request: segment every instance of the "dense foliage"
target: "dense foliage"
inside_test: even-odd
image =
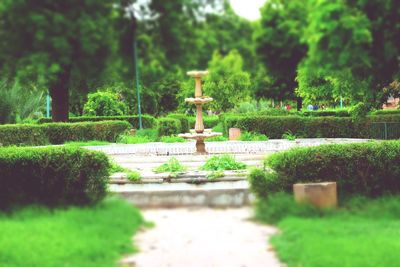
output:
[[[78,148],[0,148],[0,168],[1,170],[0,181],[2,185],[0,189],[0,208],[7,208],[11,206],[36,203],[54,206],[70,204],[81,204],[94,203],[99,201],[106,195],[106,191],[109,174],[109,164],[107,156],[103,153],[90,151]]]
[[[389,141],[387,142],[372,142],[360,144],[336,145],[326,145],[310,148],[299,148],[284,152],[274,154],[268,157],[265,161],[266,166],[273,170],[254,170],[250,175],[251,186],[254,192],[261,198],[266,197],[271,193],[284,191],[291,192],[294,183],[303,182],[313,182],[336,181],[338,186],[338,193],[342,196],[358,194],[369,196],[378,196],[390,193],[400,193],[400,168],[398,164],[400,161],[400,142],[396,141]]]
[[[127,108],[122,99],[118,99],[118,95],[114,94],[110,92],[97,92],[95,93],[88,94],[88,100],[83,109],[83,114],[87,116],[118,116],[125,115],[127,111]]]
[[[67,120],[69,110],[77,116],[83,113],[88,93],[98,91],[116,94],[127,107],[114,110],[97,112],[94,107],[85,109],[90,114],[114,115],[123,113],[136,114],[138,104],[135,90],[137,81],[141,90],[142,112],[158,116],[177,111],[182,112],[191,108],[183,103],[184,97],[193,96],[193,81],[184,74],[191,69],[210,69],[210,75],[205,81],[204,92],[216,100],[205,107],[217,111],[229,110],[251,99],[265,98],[293,103],[299,95],[309,104],[337,105],[341,98],[346,105],[367,102],[376,107],[387,100],[388,95],[399,95],[398,81],[400,74],[398,60],[400,53],[398,42],[400,35],[399,29],[400,4],[395,0],[275,0],[267,1],[261,10],[260,21],[251,22],[236,15],[226,0],[167,0],[162,2],[129,0],[123,1],[81,1],[71,0],[60,2],[41,0],[35,3],[25,0],[17,1],[5,0],[0,3],[0,78],[7,88],[0,89],[9,93],[16,83],[27,93],[18,103],[18,108],[10,111],[10,104],[15,105],[15,101],[7,100],[0,111],[0,121],[14,122],[16,116],[31,117],[36,111],[44,112],[43,94],[49,91],[52,98],[52,114],[54,120]],[[26,112],[20,112],[21,108],[31,106]],[[139,74],[139,80],[135,81],[135,69]],[[11,97],[1,97],[3,102]],[[298,97],[298,109],[302,102]],[[135,52],[139,58],[134,61]],[[279,103],[273,100],[272,105]]]

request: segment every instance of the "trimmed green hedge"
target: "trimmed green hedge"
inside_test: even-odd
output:
[[[219,117],[217,116],[203,116],[203,120],[204,126],[206,129],[210,129],[216,126],[219,122]],[[194,130],[196,118],[194,117],[187,117],[189,118],[190,128]]]
[[[100,152],[96,152],[77,148],[66,147],[48,148],[13,148],[0,148],[0,207],[2,209],[17,205],[32,204],[43,204],[51,206],[55,206],[71,204],[89,204],[97,202],[106,195],[110,164],[106,155]]]
[[[350,117],[351,115],[349,111],[347,110],[317,110],[315,111],[305,111],[301,113],[303,116],[322,117],[330,116],[337,117]]]
[[[102,141],[115,142],[118,136],[123,133],[131,127],[129,123],[125,121],[103,121],[101,122],[64,123],[53,123],[38,125],[0,125],[0,144],[4,146],[13,145],[36,145],[57,144],[61,144],[68,141],[82,141],[97,140]]]
[[[180,133],[188,133],[190,129],[189,117],[187,115],[183,114],[170,114],[166,117],[169,118],[176,119],[180,121],[181,128],[180,129]]]
[[[159,137],[163,136],[167,136],[179,134],[181,130],[181,123],[178,119],[168,118],[160,118],[159,120],[158,118],[157,133]]]
[[[376,110],[371,112],[372,115],[400,115],[400,109],[393,109],[389,110]]]
[[[387,141],[385,142],[371,142],[359,144],[335,145],[325,145],[317,147],[307,148],[299,148],[271,155],[265,161],[265,165],[273,170],[271,171],[255,170],[250,173],[250,182],[252,189],[258,197],[264,198],[272,193],[281,191],[292,192],[292,185],[296,183],[333,181],[337,182],[339,195],[344,195],[361,194],[374,197],[389,193],[400,194],[400,141]]]
[[[113,120],[126,121],[130,123],[133,128],[139,128],[139,118],[138,114],[133,116],[91,116],[73,117],[69,118],[69,123],[84,122],[110,121]],[[149,115],[142,115],[142,120],[143,128],[154,128],[156,125],[156,120],[153,116]],[[39,124],[48,123],[52,123],[52,119],[50,118],[40,118],[38,121]]]
[[[223,123],[225,133],[227,133],[229,128],[236,127],[246,131],[264,134],[273,139],[280,139],[286,131],[290,131],[298,137],[309,138],[376,138],[381,133],[378,133],[379,129],[370,125],[375,122],[400,122],[400,115],[386,115],[384,116],[368,116],[364,119],[358,120],[348,117],[311,117],[289,116],[225,116]]]

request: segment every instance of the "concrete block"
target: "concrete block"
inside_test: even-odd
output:
[[[316,183],[294,184],[293,187],[294,195],[296,202],[301,203],[308,203],[313,205],[319,208],[331,208],[337,206],[337,186],[336,182],[325,182],[321,183]]]
[[[229,131],[229,140],[239,140],[240,134],[241,136],[241,132],[240,128],[230,128]]]

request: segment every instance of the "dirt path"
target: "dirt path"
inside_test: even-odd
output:
[[[135,237],[135,243],[139,248],[140,252],[132,256],[126,257],[122,262],[128,266],[147,267],[265,267],[282,266],[268,244],[267,239],[276,232],[275,228],[251,222],[252,209],[249,207],[237,209],[211,209],[207,208],[193,209],[176,209],[144,210],[143,213],[146,219],[155,223],[155,227],[140,233]]]

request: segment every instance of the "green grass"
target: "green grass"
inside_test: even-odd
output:
[[[248,132],[244,132],[240,135],[239,140],[242,141],[268,141],[269,139],[269,137],[265,135],[257,133]]]
[[[236,160],[233,155],[225,154],[218,156],[214,156],[208,159],[205,164],[200,168],[203,170],[215,171],[232,170],[239,170],[246,169],[246,165],[244,163],[236,161]]]
[[[113,198],[108,198],[96,206],[92,207],[75,207],[51,210],[39,207],[27,207],[9,214],[0,213],[0,266],[9,267],[17,267],[36,266],[45,267],[66,266],[89,267],[105,267],[116,266],[123,255],[134,251],[131,237],[144,222],[138,210],[134,208],[129,204],[121,200]]]
[[[272,197],[266,202],[258,203],[258,208],[256,212],[258,218],[266,222],[276,222],[281,232],[272,238],[271,242],[277,252],[279,258],[289,266],[317,267],[321,266],[328,267],[345,266],[352,267],[372,267],[379,266],[385,267],[400,266],[400,216],[400,197],[385,197],[374,200],[363,198],[355,198],[346,202],[337,210],[318,210],[314,208],[295,204],[291,196],[279,194]]]
[[[173,136],[162,136],[160,139],[161,142],[168,143],[180,143],[187,142],[187,140],[181,137],[176,136],[172,135]]]
[[[106,145],[110,145],[110,143],[105,141],[102,141],[95,140],[91,141],[75,141],[67,142],[63,145],[68,146],[76,146],[80,147],[89,146],[97,146]]]

